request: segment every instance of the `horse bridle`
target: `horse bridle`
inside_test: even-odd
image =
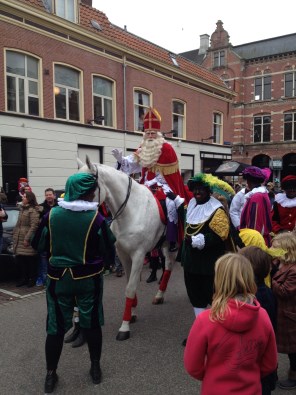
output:
[[[128,177],[128,184],[127,193],[124,201],[119,208],[112,219],[110,220],[109,224],[115,220],[121,215],[125,208],[127,204],[128,200],[130,196],[131,189],[132,183],[132,179],[129,175]],[[94,176],[96,179],[98,187],[98,206],[100,206],[100,186],[98,180],[98,169],[96,166],[96,172],[94,175]]]

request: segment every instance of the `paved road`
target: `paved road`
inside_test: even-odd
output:
[[[113,275],[106,276],[104,297],[105,319],[102,360],[103,382],[95,387],[88,376],[89,364],[87,346],[73,350],[69,344],[65,344],[58,371],[59,381],[55,394],[64,395],[88,394],[113,395],[180,395],[199,395],[199,383],[188,376],[183,367],[183,348],[180,343],[185,338],[193,320],[193,313],[187,298],[182,275],[182,269],[177,265],[172,275],[164,304],[156,307],[150,303],[157,288],[157,283],[146,284],[145,280],[150,273],[146,266],[143,270],[143,280],[140,285],[138,295],[139,304],[138,313],[138,321],[132,325],[131,339],[123,342],[116,341],[115,336],[120,325],[124,302],[125,277],[118,278]],[[24,297],[10,296],[0,306],[0,335],[1,341],[0,364],[0,395],[29,395],[42,394],[45,374],[44,349],[45,333],[46,304],[44,292],[35,293],[36,288],[31,296],[27,296],[28,291],[20,291]],[[287,356],[280,356],[279,377],[283,378],[287,369]],[[277,395],[288,394],[278,389],[272,393]]]

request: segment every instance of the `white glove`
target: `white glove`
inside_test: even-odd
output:
[[[145,186],[149,187],[154,184],[157,184],[157,182],[156,178],[153,179],[149,181],[147,179],[144,183]]]
[[[117,162],[121,163],[122,161],[122,159],[123,155],[122,150],[116,149],[116,148],[111,151],[113,156],[114,156],[117,161]]]
[[[204,248],[205,244],[205,236],[203,234],[199,234],[195,236],[192,236],[192,247],[195,248],[199,248],[197,249],[202,250]]]

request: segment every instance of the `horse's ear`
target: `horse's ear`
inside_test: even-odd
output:
[[[87,154],[86,156],[86,164],[92,174],[96,174],[96,172],[97,172],[95,167],[91,162]]]
[[[84,164],[78,157],[77,159],[78,169],[81,169],[84,165]]]

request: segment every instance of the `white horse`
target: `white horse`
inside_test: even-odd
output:
[[[165,233],[165,225],[161,220],[157,202],[150,190],[146,186],[141,185],[124,173],[106,165],[98,164],[92,164],[87,156],[85,166],[78,158],[79,172],[89,172],[97,176],[98,181],[99,203],[106,202],[112,214],[113,220],[111,225],[111,229],[116,237],[116,247],[117,253],[124,267],[127,277],[127,284],[125,293],[126,297],[125,310],[123,316],[123,321],[116,338],[118,340],[127,340],[130,336],[130,322],[134,322],[136,319],[135,309],[137,304],[137,298],[136,293],[145,256],[149,252],[153,249]],[[165,241],[162,248],[165,259],[165,270],[158,290],[153,300],[152,304],[161,304],[164,300],[164,295],[171,273],[173,264],[175,260],[176,253],[170,253],[166,242]]]

